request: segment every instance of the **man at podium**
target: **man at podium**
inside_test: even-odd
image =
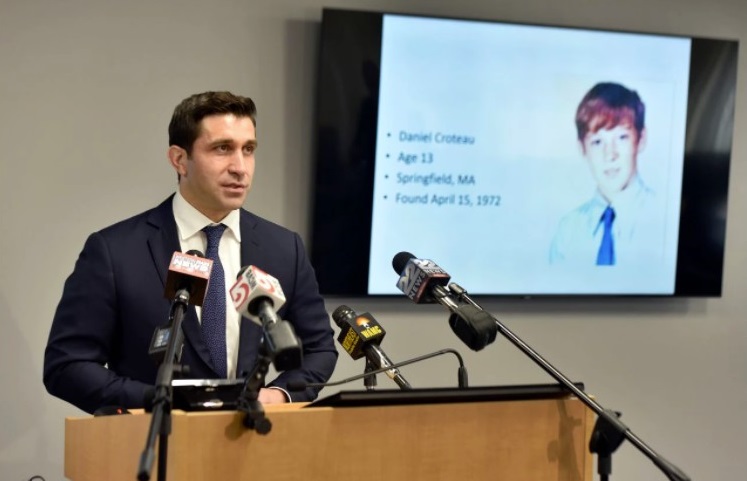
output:
[[[258,392],[262,404],[314,400],[319,390],[313,388],[291,393],[285,389],[289,382],[325,382],[331,376],[337,359],[329,318],[314,273],[299,235],[241,208],[253,181],[256,145],[256,110],[253,100],[227,92],[206,92],[189,96],[175,108],[169,127],[168,161],[179,177],[176,193],[156,207],[90,235],[66,283],[52,323],[44,360],[43,382],[50,393],[90,413],[104,406],[143,407],[146,393],[154,385],[158,366],[147,354],[154,330],[168,322],[171,300],[164,297],[164,285],[172,253],[196,249],[213,259],[213,270],[203,307],[190,306],[181,325],[185,336],[180,363],[189,368],[188,378],[236,379],[244,376],[256,366],[259,356],[262,327],[237,313],[227,292],[242,266],[253,265],[278,279],[287,299],[277,315],[291,323],[303,346],[302,367],[285,371]]]

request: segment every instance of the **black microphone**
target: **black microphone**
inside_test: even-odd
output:
[[[173,325],[173,318],[175,306],[179,303],[190,304],[198,306],[202,305],[206,292],[213,261],[204,257],[203,253],[198,250],[190,250],[185,253],[179,252],[174,252],[169,267],[163,295],[168,299],[173,299],[167,324],[157,327],[154,331],[148,350],[149,356],[158,364],[162,363],[167,350]],[[181,352],[177,352],[177,363],[180,356]]]
[[[449,324],[455,334],[472,350],[479,351],[495,340],[498,330],[497,321],[488,313],[473,304],[466,304],[457,302],[446,287],[451,277],[433,261],[429,260],[419,259],[409,252],[401,252],[394,256],[392,263],[394,269],[400,276],[397,286],[405,295],[416,303],[431,303],[438,302],[448,309],[452,314],[449,318]]]
[[[393,368],[397,368],[446,354],[452,354],[456,356],[459,362],[458,377],[458,384],[459,388],[468,388],[468,374],[461,355],[455,349],[447,348],[396,363],[391,364],[390,366],[381,368],[343,379],[343,380],[325,383],[310,383],[303,381],[292,381],[288,383],[287,388],[290,391],[302,391],[308,388],[320,388],[337,386],[369,377],[381,373],[385,372]]]
[[[431,303],[438,302],[450,309],[456,308],[456,303],[451,299],[446,287],[451,276],[432,261],[417,259],[413,254],[403,251],[394,256],[392,263],[394,269],[400,277],[398,281],[397,286],[405,295],[416,303]]]
[[[379,345],[385,335],[385,331],[373,317],[368,313],[357,315],[354,310],[342,304],[332,314],[332,318],[341,330],[337,340],[353,359],[358,359],[364,356],[371,365],[378,369],[385,369],[386,374],[402,389],[412,389],[412,387],[400,373],[398,369],[392,366],[392,362],[386,355]]]
[[[167,324],[169,334],[165,334],[164,328],[158,328],[154,333],[149,350],[152,357],[161,359],[153,388],[144,393],[144,403],[153,413],[147,437],[146,446],[141,455],[136,478],[143,481],[149,479],[155,459],[155,446],[160,432],[159,451],[159,478],[165,478],[166,454],[166,441],[171,427],[172,385],[174,374],[188,372],[186,366],[182,367],[179,363],[184,342],[183,337],[182,322],[190,302],[194,305],[202,305],[212,269],[213,261],[205,258],[200,251],[190,251],[185,254],[177,251],[172,256],[165,285],[165,295],[167,299],[173,298]]]

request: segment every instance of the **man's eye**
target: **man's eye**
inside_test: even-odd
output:
[[[230,149],[228,145],[222,144],[223,145],[218,145],[216,148],[217,151],[223,153],[228,152]]]
[[[247,154],[252,154],[255,150],[255,146],[250,146],[252,145],[244,147],[244,152]]]

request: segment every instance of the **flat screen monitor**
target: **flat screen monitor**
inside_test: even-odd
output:
[[[721,296],[729,173],[735,104],[738,41],[685,36],[332,9],[324,9],[321,28],[315,130],[316,156],[311,256],[323,295],[388,296],[400,294],[391,261],[401,251],[435,262],[472,295],[484,296]]]

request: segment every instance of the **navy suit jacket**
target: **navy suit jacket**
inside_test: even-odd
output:
[[[165,281],[173,252],[181,250],[170,198],[155,208],[90,235],[66,283],[52,325],[44,359],[44,383],[50,393],[90,413],[107,404],[132,408],[143,407],[146,391],[155,384],[157,366],[147,353],[154,329],[167,323],[172,300],[164,298]],[[285,388],[290,381],[325,382],[332,374],[337,358],[330,321],[318,289],[317,281],[301,240],[297,234],[242,209],[240,213],[241,245],[241,265],[255,265],[279,280],[287,300],[278,313],[280,317],[291,322],[303,345],[303,363],[302,368],[283,372],[268,385]],[[189,378],[216,378],[194,307],[189,307],[182,324],[185,339],[181,362],[190,368]],[[241,317],[237,375],[250,372],[257,362],[261,328],[250,320]],[[290,392],[293,401],[311,401],[318,395],[318,389],[308,388],[304,391]]]

